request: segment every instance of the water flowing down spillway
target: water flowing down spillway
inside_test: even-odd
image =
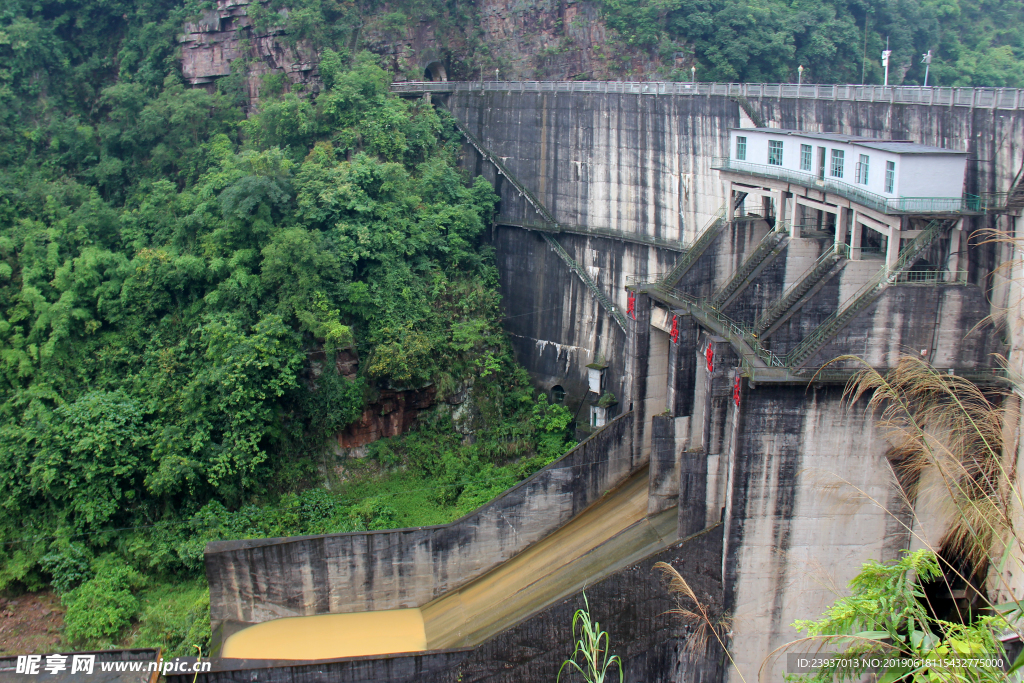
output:
[[[420,608],[284,618],[252,626],[229,636],[222,653],[225,658],[300,660],[326,659],[451,648],[475,645],[532,614],[631,563],[660,550],[677,540],[677,512],[675,508],[648,518],[648,470],[646,466],[617,488],[553,533],[468,585],[455,589]]]

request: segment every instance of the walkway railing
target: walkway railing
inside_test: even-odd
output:
[[[710,304],[716,308],[723,308],[730,303],[745,285],[747,280],[767,261],[776,257],[782,250],[782,244],[787,235],[786,230],[779,230],[780,224],[775,229],[768,232],[757,246],[722,287],[710,297]]]
[[[629,242],[654,246],[680,252],[685,250],[685,246],[681,241],[612,229],[571,224],[524,221],[510,221],[498,218],[498,224],[523,228],[527,230],[547,232],[555,234],[560,233],[566,233],[614,239]]]
[[[795,171],[781,167],[736,160],[726,157],[713,157],[711,169],[741,173],[758,177],[794,183],[809,187],[820,188],[886,214],[963,213],[978,213],[1005,209],[1008,193],[990,193],[983,195],[965,195],[961,197],[885,197],[834,178],[819,179],[815,173]]]
[[[933,105],[1012,110],[1024,108],[1024,90],[1013,88],[964,88],[905,86],[741,83],[621,82],[611,81],[498,81],[397,82],[392,84],[391,91],[399,93],[452,92],[473,91],[596,93],[611,94],[709,96],[713,95],[750,98],[815,99],[821,100]]]
[[[516,178],[504,164],[471,133],[463,125],[456,117],[451,116],[457,127],[483,158],[489,161],[519,192],[541,216],[547,225],[558,228],[554,216],[538,198]],[[610,300],[587,273],[585,268],[571,258],[558,241],[548,232],[542,230],[541,234],[555,252],[584,283],[591,291],[600,304],[613,318],[623,331],[627,330],[627,321],[624,315]]]
[[[892,269],[884,265],[877,274],[837,308],[835,312],[821,323],[786,355],[786,362],[789,367],[795,369],[804,363],[844,326],[865,308],[879,297],[884,289],[889,285],[895,283],[920,254],[926,248],[943,232],[954,223],[956,219],[933,221],[903,249]]]
[[[664,286],[671,288],[685,273],[706,249],[709,244],[720,234],[726,223],[725,217],[726,213],[726,207],[722,206],[705,226],[700,235],[679,258],[673,268],[663,281]]]
[[[808,269],[797,278],[781,295],[775,305],[769,308],[755,321],[753,328],[758,334],[762,334],[771,327],[780,319],[832,269],[839,259],[848,257],[848,246],[844,244],[837,244],[833,242],[811,265]]]
[[[967,271],[961,270],[956,271],[938,270],[909,270],[899,273],[894,282],[909,284],[967,284]]]
[[[743,347],[758,357],[768,368],[783,368],[787,366],[786,359],[777,355],[762,346],[755,332],[748,326],[724,314],[710,301],[706,298],[700,298],[678,291],[662,292],[668,296],[688,306],[690,313],[700,318],[705,322],[713,321],[719,332],[737,342],[741,342]]]

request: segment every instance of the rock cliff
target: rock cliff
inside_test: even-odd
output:
[[[396,80],[457,79],[567,80],[572,79],[602,80],[627,77],[634,80],[659,77],[660,62],[656,56],[629,49],[604,24],[594,3],[580,0],[482,0],[468,8],[469,17],[420,19],[400,3],[385,4],[361,13],[359,25],[354,27],[350,45],[379,55],[381,65],[396,75]],[[258,104],[260,90],[267,87],[269,75],[283,75],[284,81],[273,84],[287,91],[314,94],[321,88],[317,67],[319,50],[308,40],[293,40],[282,27],[257,28],[252,21],[249,0],[217,0],[217,6],[186,25],[182,37],[182,73],[191,85],[211,88],[216,80],[238,72],[251,104]],[[278,13],[287,18],[287,9]]]
[[[182,74],[192,86],[211,86],[218,79],[232,74],[232,64],[242,59],[234,68],[242,77],[246,94],[253,105],[258,103],[261,86],[265,86],[264,75],[283,74],[287,82],[282,84],[286,91],[307,91],[316,92],[319,88],[319,79],[316,69],[317,53],[308,41],[298,41],[293,45],[283,39],[284,29],[274,27],[261,31],[255,29],[247,11],[250,4],[248,0],[217,0],[217,9],[207,10],[194,22],[187,23],[183,34],[179,38],[182,48]]]

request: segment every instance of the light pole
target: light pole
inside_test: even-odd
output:
[[[922,55],[922,59],[926,66],[926,71],[924,79],[924,87],[927,87],[928,83],[928,76],[929,72],[930,64],[932,60],[932,52],[930,49],[926,54]]]
[[[696,69],[695,65],[691,67],[691,82],[695,84],[695,75]]]
[[[803,84],[802,83],[802,77],[804,70],[804,68],[801,64],[798,68],[798,86]]]
[[[884,82],[884,86],[888,86],[888,77],[889,61],[891,53],[891,50],[888,49],[889,45],[888,36],[887,39],[887,48],[882,53],[882,64],[885,70]]]

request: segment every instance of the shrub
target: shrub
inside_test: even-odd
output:
[[[189,584],[165,585],[143,597],[144,606],[140,618],[140,627],[132,641],[132,647],[145,647],[162,648],[165,657],[196,656],[196,644],[202,648],[204,654],[208,654],[211,634],[209,616],[209,593],[204,581],[200,580]]]
[[[67,543],[62,545],[54,544],[54,549],[40,560],[40,565],[45,572],[51,575],[51,584],[55,591],[61,595],[67,593],[80,584],[92,577],[90,562],[92,555],[83,545],[75,543]]]
[[[120,560],[112,555],[96,562],[96,575],[65,595],[62,600],[67,610],[64,617],[65,635],[69,642],[104,646],[115,642],[138,612],[139,604],[131,589],[139,579],[138,574],[128,566],[117,564]]]

